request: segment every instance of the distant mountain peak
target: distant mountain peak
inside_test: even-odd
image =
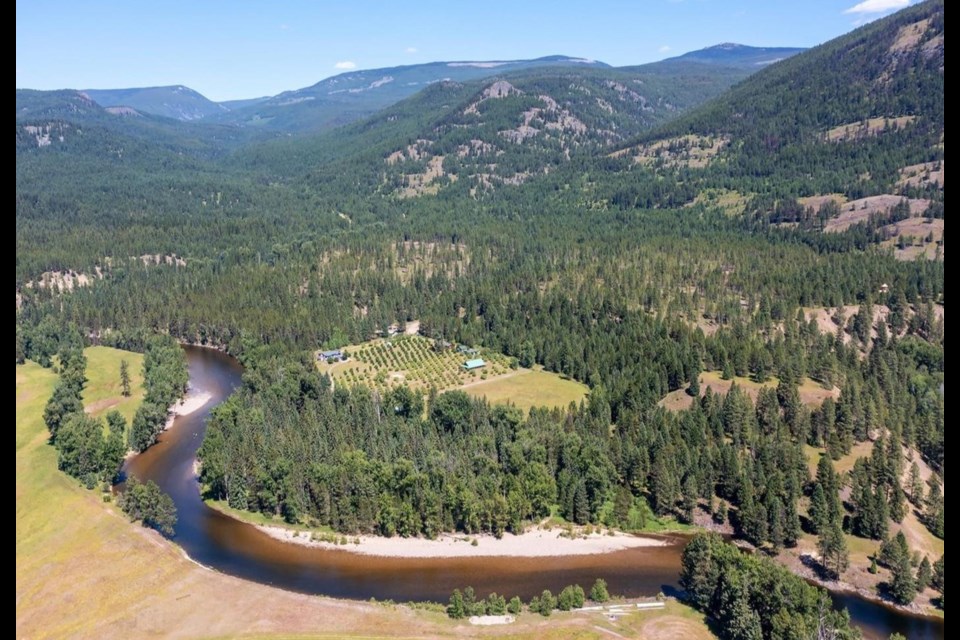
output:
[[[143,87],[114,89],[88,89],[81,92],[103,107],[127,107],[141,112],[187,121],[198,120],[226,110],[223,106],[211,101],[195,90],[184,85],[170,85],[166,86]]]
[[[730,42],[725,42],[668,59],[672,61],[692,62],[746,68],[755,68],[771,64],[805,51],[805,48],[789,47],[755,47],[743,44]]]

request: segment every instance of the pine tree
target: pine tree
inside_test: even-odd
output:
[[[112,480],[119,471],[127,451],[126,436],[126,422],[123,416],[117,411],[113,410],[106,415],[109,432],[104,448],[103,463],[105,479]]]
[[[893,485],[893,489],[890,493],[890,519],[896,522],[903,522],[903,519],[907,517],[907,501],[899,482]]]
[[[825,491],[821,482],[815,483],[810,505],[808,512],[811,523],[811,529],[816,534],[820,534],[827,530],[830,520],[830,516],[829,507]]]
[[[784,517],[782,505],[779,498],[775,498],[769,513],[769,519],[770,523],[769,530],[769,538],[772,545],[772,550],[775,555],[783,548],[785,542]]]
[[[921,592],[931,585],[933,572],[931,564],[928,557],[924,556],[917,570],[916,582],[918,591]]]
[[[120,363],[120,378],[123,397],[129,397],[131,394],[131,382],[129,370],[129,364],[124,358]]]
[[[784,519],[784,544],[788,547],[795,547],[800,538],[802,532],[800,520],[796,507],[796,500],[788,497],[786,504],[786,509]]]
[[[909,498],[912,503],[918,507],[924,505],[924,498],[925,494],[918,464],[915,460],[911,465],[909,475],[909,483],[910,491]]]
[[[909,551],[906,539],[902,531],[899,531],[893,538],[886,540],[881,544],[878,556],[879,562],[888,568],[892,568],[898,564],[901,558],[905,557],[909,560]]]
[[[466,611],[463,596],[459,589],[455,589],[450,597],[448,606],[446,610],[449,617],[453,619],[463,619],[466,615]]]
[[[934,563],[931,581],[932,586],[939,591],[942,598],[944,585],[944,556],[942,556]],[[942,607],[942,601],[941,603],[941,609]]]
[[[821,533],[818,543],[818,549],[821,559],[821,563],[827,575],[837,580],[849,565],[849,555],[845,538],[838,522],[834,522],[829,524],[825,532]]]
[[[683,523],[692,524],[694,520],[694,514],[697,502],[698,491],[696,481],[692,474],[688,474],[684,481],[682,491],[682,512],[681,512]]]
[[[701,388],[699,379],[700,375],[699,367],[691,369],[689,377],[689,384],[686,393],[694,398],[699,398]]]
[[[924,514],[924,520],[927,526],[933,534],[942,539],[944,538],[944,500],[940,485],[935,476],[931,475],[928,484],[930,489],[926,500],[926,504]]]
[[[581,481],[577,486],[574,494],[573,511],[573,519],[575,523],[580,525],[587,524],[590,520],[590,512],[585,483]]]
[[[718,524],[722,525],[727,522],[728,514],[728,509],[727,505],[725,501],[721,501],[719,505],[715,511],[713,515],[713,521]]]
[[[891,569],[892,574],[889,586],[891,596],[897,603],[905,605],[913,602],[917,594],[917,584],[913,569],[910,562],[910,553],[899,553]]]

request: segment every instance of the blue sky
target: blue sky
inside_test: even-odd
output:
[[[345,70],[449,60],[517,59],[560,54],[598,59],[617,66],[650,62],[724,41],[761,46],[813,46],[909,4],[910,0],[560,0],[545,2],[487,0],[461,1],[344,0],[339,2],[220,0],[142,2],[138,0],[18,0],[16,7],[17,87],[44,89],[67,88],[104,88],[185,84],[216,100],[268,95],[308,85]]]

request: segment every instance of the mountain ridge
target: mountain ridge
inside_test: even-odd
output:
[[[758,60],[772,61],[771,56],[787,57],[801,50],[797,48],[758,48],[740,44],[720,55],[710,53],[713,49],[728,47],[730,42],[644,65],[616,67],[595,59],[557,54],[528,59],[496,60],[452,60],[348,71],[323,79],[309,86],[284,91],[276,95],[217,102],[184,85],[175,85],[106,89],[87,89],[80,91],[104,107],[130,107],[138,111],[185,121],[205,121],[240,126],[268,133],[294,133],[316,131],[338,126],[364,118],[413,94],[431,83],[445,80],[463,82],[525,70],[550,68],[599,69],[648,69],[659,64],[667,68],[687,62],[739,68],[752,71],[762,65]]]

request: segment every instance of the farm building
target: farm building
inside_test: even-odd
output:
[[[478,351],[477,350],[466,345],[460,344],[462,345],[458,345],[457,350],[461,354],[473,356],[473,355],[477,355]]]
[[[344,359],[344,357],[341,350],[337,349],[338,350],[323,351],[318,355],[318,359],[326,361],[332,359],[338,359],[336,360]]]
[[[486,362],[481,358],[477,358],[475,359],[468,360],[463,364],[463,368],[468,371],[478,369],[486,366]]]
[[[435,352],[440,352],[449,350],[453,348],[453,344],[446,340],[438,339],[434,340],[433,347]]]

